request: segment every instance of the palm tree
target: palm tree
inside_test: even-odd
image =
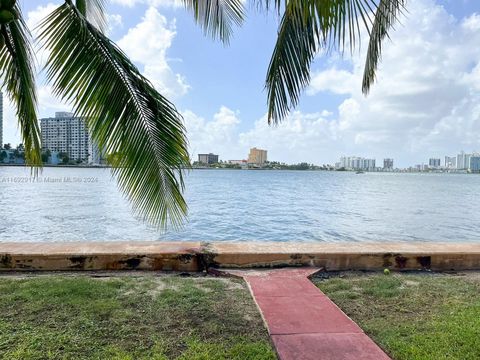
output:
[[[136,214],[162,228],[169,224],[180,225],[187,210],[183,194],[183,171],[190,166],[185,131],[181,116],[172,103],[159,93],[128,58],[105,34],[105,0],[65,0],[40,25],[39,39],[49,54],[46,66],[47,79],[58,97],[70,103],[77,115],[85,118],[93,140],[107,153],[115,155],[115,173],[120,187],[132,203]],[[275,124],[283,120],[291,108],[297,105],[302,91],[309,83],[311,61],[320,50],[353,50],[359,39],[361,28],[367,29],[370,38],[363,85],[363,92],[367,93],[374,79],[383,40],[403,9],[406,0],[251,0],[262,11],[274,11],[282,15],[275,49],[267,72],[266,85],[268,96],[268,121]],[[15,105],[28,166],[38,167],[42,165],[40,134],[36,111],[37,101],[35,80],[36,70],[32,48],[33,39],[16,0],[0,0],[0,69],[5,91]],[[243,0],[184,0],[185,5],[207,34],[228,44],[234,25],[240,25],[246,18]]]

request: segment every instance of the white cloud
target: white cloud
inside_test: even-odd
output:
[[[37,6],[34,10],[27,12],[26,22],[28,27],[31,31],[34,37],[38,36],[40,32],[40,28],[39,27],[43,20],[61,5],[57,3],[47,3],[49,4]],[[43,47],[41,43],[36,42],[34,46],[35,47],[36,59],[38,62],[39,68],[42,68],[45,64],[48,58],[49,52]]]
[[[391,41],[386,41],[383,48],[383,57],[378,73],[378,80],[373,86],[368,98],[361,94],[361,81],[365,56],[365,51],[352,61],[352,71],[339,70],[335,67],[314,73],[307,95],[322,96],[321,92],[327,91],[350,96],[339,106],[338,130],[349,149],[359,155],[396,156],[405,165],[409,165],[407,158],[427,159],[431,155],[453,154],[461,149],[472,150],[480,148],[479,84],[480,76],[480,16],[476,14],[460,21],[454,18],[432,0],[420,0],[408,3],[408,12],[406,16],[391,34]]]
[[[194,157],[199,153],[206,153],[213,152],[221,154],[222,160],[241,158],[245,157],[238,143],[238,125],[240,124],[239,113],[232,110],[222,105],[217,113],[215,113],[212,120],[206,120],[189,110],[183,112],[184,119],[190,146],[190,154]]]
[[[121,15],[119,14],[107,14],[108,32],[108,34],[112,34],[116,29],[120,29],[123,28],[123,19]]]
[[[153,7],[147,8],[147,10],[141,22],[133,28],[129,29],[128,33],[117,43],[129,56],[134,61],[144,66],[143,73],[154,85],[162,94],[170,98],[178,97],[187,93],[190,87],[182,75],[174,73],[168,64],[166,54],[171,45],[176,33],[175,21],[169,21]]]
[[[57,8],[61,5],[60,3],[56,2],[57,3],[50,2],[49,3],[45,5],[41,5],[37,6],[34,10],[28,12],[27,15],[27,26],[32,30],[36,28],[42,21]]]
[[[239,140],[245,151],[254,146],[267,149],[269,152],[268,156],[269,160],[293,163],[305,161],[315,163],[320,163],[322,158],[324,159],[333,156],[341,155],[341,151],[336,151],[341,143],[337,141],[337,127],[335,122],[330,121],[325,118],[325,112],[305,114],[299,111],[295,111],[285,120],[277,126],[269,126],[267,122],[266,116],[256,121],[254,126],[251,130],[244,132],[239,135]],[[328,151],[328,157],[323,156],[326,151]]]
[[[345,70],[339,70],[335,68],[332,68],[327,70],[318,72],[313,72],[311,82],[309,88],[307,88],[307,95],[314,95],[322,91],[329,91],[336,94],[346,94],[350,93],[352,89],[356,86],[356,80],[353,74]]]
[[[114,4],[117,4],[122,6],[133,7],[136,3],[140,2],[137,0],[112,0],[110,1]]]
[[[330,114],[327,110],[319,113],[306,114],[296,111],[277,127],[268,126],[265,116],[257,120],[252,128],[244,131],[240,129],[241,123],[239,112],[222,106],[211,120],[207,120],[188,110],[183,112],[191,154],[194,159],[198,153],[212,152],[219,154],[221,160],[232,160],[247,159],[249,148],[254,147],[266,148],[269,152],[269,159],[288,162],[297,162],[304,161],[315,162],[319,161],[317,149],[332,149],[339,146],[336,140],[337,124],[326,119]],[[334,154],[339,156],[343,153],[339,151]]]
[[[53,95],[52,87],[49,85],[44,85],[38,88],[38,96],[39,112],[42,117],[53,116],[53,112],[60,111],[70,111],[72,110],[71,106],[65,104],[60,101],[57,97]]]
[[[277,127],[268,126],[265,116],[257,120],[251,129],[240,131],[236,124],[228,127],[228,136],[223,137],[221,132],[211,130],[215,120],[198,122],[192,144],[202,139],[202,151],[217,151],[225,160],[239,153],[245,157],[249,147],[255,146],[269,149],[269,159],[290,162],[334,163],[340,155],[354,155],[374,157],[380,162],[385,157],[394,157],[398,166],[410,166],[415,161],[425,161],[431,156],[453,155],[463,149],[467,151],[480,150],[480,30],[480,16],[475,14],[458,21],[432,0],[420,0],[409,3],[407,16],[391,35],[391,41],[385,41],[378,79],[367,98],[360,92],[365,52],[351,61],[350,71],[345,70],[344,59],[331,60],[331,67],[323,71],[314,71],[307,96],[324,96],[325,92],[347,96],[339,105],[337,117],[327,111],[310,114],[296,111]]]
[[[139,4],[145,4],[150,6],[159,7],[183,7],[183,1],[181,0],[110,0],[112,1],[112,3],[128,7],[132,7]]]

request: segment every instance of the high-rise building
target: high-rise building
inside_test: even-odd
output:
[[[457,159],[454,155],[453,157],[445,156],[445,162],[444,164],[445,168],[450,169],[455,169],[456,167],[456,161]]]
[[[386,158],[385,160],[384,158],[383,165],[383,169],[393,169],[394,167],[394,160],[390,158]]]
[[[480,155],[476,154],[470,157],[469,169],[471,173],[472,172],[476,173],[480,172]]]
[[[41,128],[42,148],[44,151],[48,150],[53,153],[65,153],[71,161],[75,161],[88,162],[98,164],[101,162],[101,154],[97,146],[93,144],[90,138],[86,124],[85,119],[78,117],[74,117],[73,113],[65,112],[56,112],[54,118],[45,118],[40,120]]]
[[[267,150],[258,149],[254,147],[250,149],[250,152],[248,158],[248,163],[251,164],[262,165],[266,163],[267,161]]]
[[[441,167],[440,166],[441,160],[438,158],[430,158],[429,161],[429,168],[437,169]]]
[[[340,168],[343,168],[351,170],[374,170],[376,166],[375,164],[377,160],[373,159],[369,159],[360,157],[342,157],[341,156],[340,161],[338,164]]]
[[[212,153],[208,153],[210,154],[198,154],[198,162],[204,164],[214,164],[218,163],[219,159],[219,155],[216,155]]]
[[[0,92],[0,148],[2,148],[4,144],[3,141],[3,94],[4,93]]]
[[[471,154],[467,154],[462,151],[461,153],[457,155],[457,164],[456,162],[457,167],[456,168],[460,170],[465,170],[469,168],[470,164],[470,160]]]

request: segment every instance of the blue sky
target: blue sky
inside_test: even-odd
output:
[[[283,124],[275,128],[266,126],[266,94],[263,88],[266,71],[275,42],[278,19],[275,14],[265,14],[249,8],[247,22],[236,30],[229,47],[204,36],[202,30],[193,22],[193,17],[173,0],[109,0],[110,37],[120,45],[161,92],[173,100],[185,118],[192,156],[200,152],[216,152],[222,160],[246,158],[249,146],[268,148],[270,160],[290,162],[334,163],[342,155],[373,157],[380,163],[384,157],[394,157],[397,166],[407,166],[428,161],[429,157],[452,155],[461,150],[469,151],[480,150],[480,48],[480,5],[477,0],[463,1],[418,0],[409,2],[407,15],[385,46],[377,83],[367,99],[360,92],[365,45],[353,56],[318,56],[313,66],[311,87],[303,95],[300,105]],[[50,94],[49,88],[40,75],[39,80],[40,103],[39,112],[41,117],[50,116],[56,111],[69,109]],[[33,1],[19,0],[31,26],[61,1]],[[6,104],[4,131],[4,142],[18,143],[19,139],[13,110]]]

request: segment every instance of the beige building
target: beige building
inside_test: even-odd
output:
[[[262,165],[266,163],[267,161],[267,150],[258,149],[253,147],[250,151],[248,158],[248,163],[251,164]]]

